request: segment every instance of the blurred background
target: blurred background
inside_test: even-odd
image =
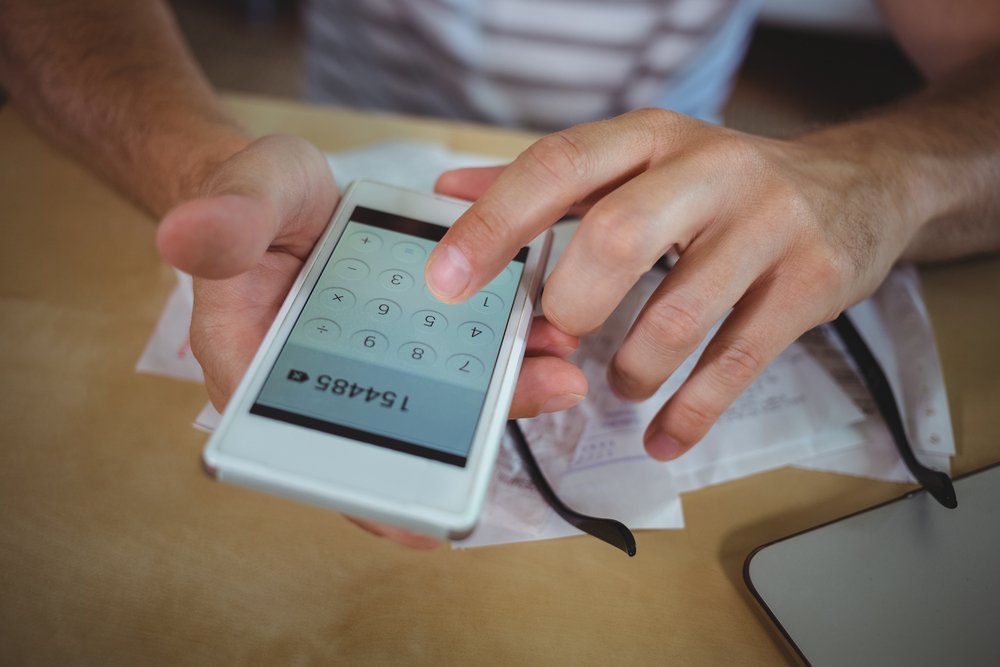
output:
[[[917,89],[921,78],[884,29],[871,0],[765,0],[761,16],[725,112],[726,125],[767,136],[785,136],[818,125],[846,119]],[[181,28],[208,77],[219,89],[294,98],[302,97],[299,11],[302,0],[171,0]]]

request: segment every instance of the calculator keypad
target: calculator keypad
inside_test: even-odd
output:
[[[423,281],[424,262],[435,245],[433,241],[351,221],[340,240],[292,332],[290,341],[304,346],[361,359],[450,383],[485,388],[490,376],[486,371],[494,365],[522,267],[514,262],[480,292],[463,304],[446,304],[435,299]]]

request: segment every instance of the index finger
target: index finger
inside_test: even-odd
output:
[[[450,303],[463,301],[475,293],[501,271],[520,249],[557,220],[571,207],[595,191],[629,178],[651,161],[658,146],[657,137],[663,130],[655,130],[649,110],[628,113],[615,119],[577,126],[542,138],[519,155],[488,190],[454,224],[430,255],[425,274],[428,286],[437,298]]]

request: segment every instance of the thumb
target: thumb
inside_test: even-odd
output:
[[[461,168],[444,172],[438,179],[435,185],[435,192],[449,196],[474,201],[480,197],[493,183],[506,167],[502,166],[492,166],[490,167],[483,167]]]
[[[305,257],[328,220],[336,203],[337,191],[325,158],[318,150],[303,140],[294,137],[274,135],[257,140],[222,163],[203,186],[203,196],[183,203],[170,210],[160,223],[156,240],[159,253],[172,265],[195,276],[217,279],[236,275],[251,269],[271,246],[277,245],[301,258]]]

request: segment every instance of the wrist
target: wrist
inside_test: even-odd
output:
[[[207,185],[221,164],[248,146],[252,140],[248,133],[234,123],[222,120],[187,128],[177,133],[167,133],[151,142],[148,152],[153,158],[153,168],[150,174],[158,174],[159,184],[146,177],[140,188],[141,203],[158,218],[180,203],[204,196]]]
[[[831,173],[836,174],[834,191],[842,198],[838,204],[845,217],[870,220],[871,240],[878,242],[883,261],[888,265],[898,260],[943,203],[934,191],[934,181],[920,158],[907,149],[907,141],[895,136],[892,128],[881,127],[882,123],[859,123],[829,128],[801,138],[802,143],[821,151],[834,166]]]

